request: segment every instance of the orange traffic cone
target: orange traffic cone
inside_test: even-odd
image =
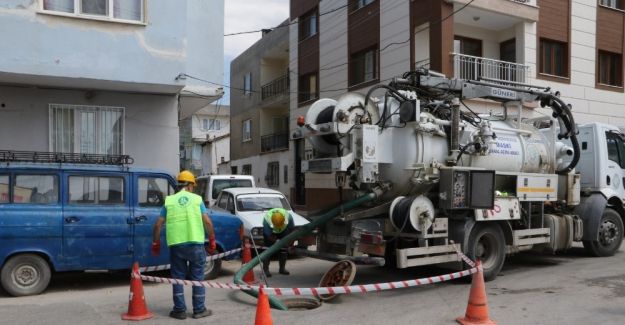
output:
[[[267,295],[264,292],[262,286],[259,291],[255,321],[255,325],[273,325],[273,323],[270,312],[269,300]]]
[[[248,238],[244,238],[244,245],[242,255],[242,265],[244,265],[249,262],[250,262],[252,258],[251,253],[251,246]],[[247,284],[251,284],[256,283],[253,271],[249,270],[243,277],[243,281],[247,283]]]
[[[148,319],[153,317],[153,314],[148,310],[146,305],[142,283],[142,279],[131,276],[130,292],[129,299],[129,303],[128,312],[124,314],[120,317],[124,320],[132,320],[136,321]],[[138,262],[133,263],[132,274],[139,274],[139,266]]]
[[[470,291],[469,299],[465,315],[464,317],[459,317],[455,320],[463,325],[477,325],[482,324],[497,325],[494,321],[489,318],[487,300],[483,275],[481,268],[481,263],[478,259],[476,266],[478,268],[478,272],[473,274],[472,283]]]

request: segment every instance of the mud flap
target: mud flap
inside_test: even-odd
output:
[[[587,241],[594,241],[598,240],[598,228],[604,211],[607,205],[607,200],[601,193],[595,193],[587,197],[582,197],[580,204],[575,209],[575,213],[583,220],[583,233],[582,240]]]

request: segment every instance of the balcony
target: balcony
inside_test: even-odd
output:
[[[289,149],[289,137],[288,133],[278,133],[276,134],[272,134],[261,136],[261,153],[266,153],[280,150]]]
[[[261,98],[263,101],[277,96],[282,95],[288,94],[289,88],[289,76],[290,75],[286,74],[282,76],[267,83],[261,87]]]
[[[508,81],[520,83],[526,83],[529,76],[529,66],[523,64],[498,60],[455,53],[452,53],[454,70],[454,77],[457,78],[472,80],[478,80],[482,78],[497,79],[503,82]]]

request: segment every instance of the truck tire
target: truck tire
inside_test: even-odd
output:
[[[598,228],[598,232],[596,238],[599,240],[591,241],[583,241],[583,244],[586,250],[592,255],[598,257],[612,256],[620,248],[623,238],[624,229],[623,222],[619,214],[614,210],[610,208],[606,208],[603,214]]]
[[[218,260],[207,261],[205,265],[204,272],[204,279],[207,280],[211,280],[216,279],[219,275],[221,271],[222,261],[221,259],[216,259]],[[218,253],[222,253],[222,250],[219,246],[217,249]]]
[[[2,268],[1,275],[1,280],[2,286],[6,292],[13,296],[22,296],[35,295],[39,294],[45,290],[50,282],[51,274],[51,270],[46,260],[39,256],[34,254],[22,254],[11,257]]]
[[[471,260],[475,261],[479,260],[482,262],[484,279],[486,281],[490,281],[495,279],[503,266],[505,258],[505,240],[503,232],[498,224],[492,224],[478,223],[471,231],[469,235],[467,247],[465,249],[465,253]]]

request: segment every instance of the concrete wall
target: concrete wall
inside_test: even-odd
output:
[[[173,174],[177,173],[179,164],[178,147],[177,100],[175,95],[159,95],[135,94],[101,91],[96,91],[87,96],[85,91],[73,90],[41,89],[7,86],[0,86],[0,148],[6,150],[50,151],[49,142],[49,104],[94,105],[125,107],[125,128],[124,151],[135,159],[134,166],[163,169]]]
[[[162,92],[174,93],[186,84],[195,83],[190,80],[174,80],[181,72],[204,78],[217,78],[216,82],[221,82],[223,74],[223,0],[186,0],[182,1],[154,0],[146,1],[146,15],[145,24],[129,24],[47,14],[40,10],[40,0],[11,0],[0,2],[0,38],[4,40],[0,45],[0,51],[5,59],[0,60],[0,81],[16,83],[15,73],[21,75],[20,83],[59,85],[66,87],[93,88],[114,90]],[[214,60],[220,64],[205,64]],[[114,80],[115,84],[102,82]],[[49,78],[71,78],[64,80]],[[123,88],[120,83],[128,83]]]

